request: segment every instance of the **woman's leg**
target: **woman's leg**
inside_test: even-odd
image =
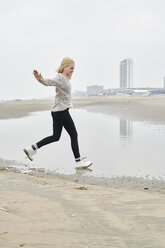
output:
[[[80,157],[78,141],[78,136],[75,125],[69,113],[69,109],[66,110],[57,112],[52,112],[53,122],[53,135],[45,138],[37,143],[37,144],[31,146],[24,149],[23,150],[26,154],[29,159],[32,160],[33,160],[33,156],[35,152],[36,149],[48,144],[59,140],[61,135],[63,125],[64,127],[70,136],[71,140],[71,145],[72,149],[76,162],[76,168],[86,168],[92,165],[92,162],[90,161],[83,161]]]
[[[39,148],[46,145],[51,143],[54,142],[58,141],[60,138],[62,130],[62,124],[58,118],[56,118],[56,112],[51,112],[51,113],[53,120],[53,135],[51,136],[49,136],[36,143],[37,148]]]
[[[75,159],[79,159],[80,157],[78,141],[78,134],[74,123],[71,116],[70,117],[69,109],[66,109],[68,110],[62,111],[62,116],[61,114],[60,119],[62,123],[62,124],[70,136],[71,140],[71,145],[72,149]]]

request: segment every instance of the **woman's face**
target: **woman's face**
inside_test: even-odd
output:
[[[69,77],[71,77],[74,71],[74,67],[75,67],[74,63],[70,64],[68,67],[64,68],[64,69],[63,73],[67,75]]]

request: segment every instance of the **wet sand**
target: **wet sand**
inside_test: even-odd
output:
[[[115,116],[119,116],[120,118],[137,121],[148,121],[154,123],[161,124],[165,124],[165,95],[157,95],[148,97],[138,96],[116,96],[98,97],[94,97],[78,99],[77,100],[75,99],[74,103],[75,107],[81,107],[85,108],[89,111],[94,112],[98,112],[108,114]]]
[[[165,95],[157,95],[148,97],[138,96],[107,96],[93,97],[73,98],[73,104],[74,108],[85,108],[89,111],[94,112],[100,112],[117,116],[121,116],[119,117],[132,120],[143,121],[148,121],[156,123],[161,123],[165,124]],[[54,103],[54,100],[26,100],[21,101],[16,101],[0,102],[0,119],[19,118],[28,115],[32,112],[39,111],[50,110]]]
[[[23,247],[34,248],[47,248],[51,247],[64,248],[92,248],[96,247],[127,248],[164,248],[165,239],[164,235],[165,225],[165,184],[160,181],[148,181],[135,178],[118,178],[108,181],[104,178],[97,180],[94,178],[87,178],[80,176],[66,176],[58,175],[54,176],[43,173],[31,173],[23,174],[10,167],[14,161],[5,161],[0,158],[0,247],[7,248]],[[85,108],[89,111],[97,111],[120,116],[141,121],[148,120],[157,123],[165,123],[165,96],[143,97],[95,97],[76,99],[73,102],[75,108]],[[3,119],[23,117],[35,111],[49,110],[53,104],[53,101],[37,101],[32,101],[10,102],[0,103],[0,118]]]
[[[52,100],[23,100],[21,101],[8,101],[0,102],[0,119],[1,119],[20,118],[29,115],[33,112],[40,111],[50,110],[52,105],[54,101]]]

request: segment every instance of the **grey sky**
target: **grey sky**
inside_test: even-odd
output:
[[[126,58],[132,58],[134,63],[134,86],[150,86],[159,87],[163,86],[163,78],[165,75],[165,31],[164,27],[165,21],[165,0],[46,0],[0,0],[0,32],[1,36],[0,43],[0,80],[1,86],[0,95],[0,99],[19,98],[35,98],[53,95],[53,88],[40,85],[33,77],[32,70],[37,69],[46,77],[51,78],[55,76],[57,67],[58,67],[62,58],[68,56],[74,59],[76,64],[74,73],[71,81],[73,90],[85,90],[87,85],[97,84],[102,85],[106,88],[115,88],[119,87],[119,65],[120,61]]]

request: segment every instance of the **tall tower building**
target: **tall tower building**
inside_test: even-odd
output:
[[[133,86],[133,60],[131,59],[126,59],[120,62],[120,88],[132,88]]]

